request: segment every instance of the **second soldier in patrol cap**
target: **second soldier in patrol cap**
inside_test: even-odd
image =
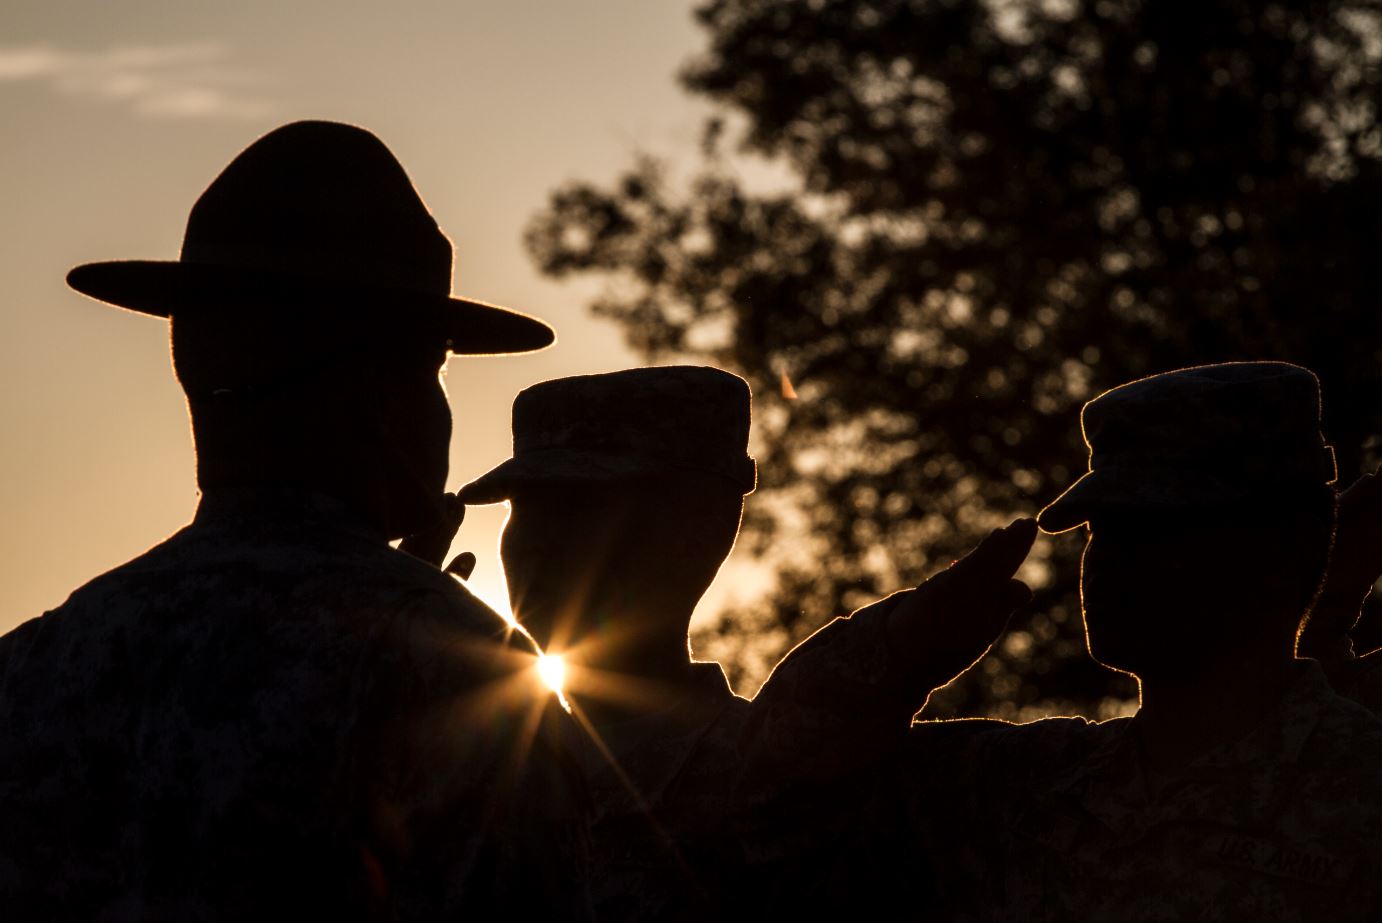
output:
[[[719,910],[726,876],[737,865],[726,839],[726,806],[738,760],[737,737],[749,703],[732,692],[718,664],[691,661],[686,634],[694,608],[734,544],[745,498],[755,487],[755,463],[747,453],[751,394],[744,380],[715,368],[665,366],[542,382],[520,393],[513,404],[513,457],[462,489],[459,496],[470,505],[508,501],[512,507],[501,540],[501,558],[515,616],[549,654],[565,660],[565,694],[594,730],[587,763],[595,803],[593,896],[598,917],[610,919],[703,918]]]

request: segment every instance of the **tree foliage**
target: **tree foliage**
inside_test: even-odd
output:
[[[1382,283],[1375,254],[1382,237],[1382,127],[1378,122],[1382,21],[1377,2],[1208,0],[1193,4],[1096,0],[708,0],[697,10],[709,47],[683,70],[684,88],[714,103],[692,177],[677,181],[663,164],[641,157],[611,184],[576,182],[556,191],[529,229],[528,246],[547,274],[599,273],[609,281],[593,310],[622,324],[630,342],[651,360],[695,358],[742,372],[754,385],[761,482],[742,539],[776,571],[777,587],[761,604],[734,612],[701,644],[739,664],[741,688],[758,680],[754,644],[780,651],[837,613],[927,575],[975,541],[988,528],[1048,503],[1086,463],[1076,419],[1080,405],[1103,389],[1148,373],[1209,361],[1280,358],[1311,366],[1323,378],[1325,423],[1346,481],[1368,463],[1382,424]],[[1073,591],[1079,538],[1041,541],[1026,574],[1041,589],[997,653],[936,703],[938,712],[1013,714],[1077,709],[1093,715],[1106,695],[1131,695],[1127,682],[1087,662]],[[754,181],[764,162],[791,181]]]

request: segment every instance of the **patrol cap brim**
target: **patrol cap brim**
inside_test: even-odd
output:
[[[1040,529],[1049,534],[1058,534],[1072,530],[1088,522],[1090,517],[1091,498],[1096,500],[1099,492],[1094,472],[1088,472],[1073,484],[1055,500],[1038,513],[1037,522]]]
[[[1246,489],[1231,480],[1202,475],[1199,481],[1191,483],[1177,479],[1157,478],[1156,472],[1140,471],[1134,474],[1114,468],[1087,472],[1037,515],[1039,529],[1049,534],[1068,532],[1097,518],[1158,513],[1174,515],[1256,501],[1269,502],[1270,493]],[[1284,492],[1298,489],[1298,485],[1284,484],[1280,488]]]
[[[680,473],[697,473],[719,478],[728,486],[744,494],[752,493],[756,485],[755,463],[746,457],[743,475],[737,480],[721,473],[684,465],[660,458],[640,458],[616,454],[566,449],[553,449],[529,453],[511,458],[459,490],[458,495],[465,505],[487,505],[506,501],[527,486],[546,484],[616,483],[646,477],[673,475]]]
[[[1270,507],[1289,497],[1325,484],[1322,478],[1318,485],[1284,477],[1274,483],[1246,483],[1232,471],[1196,473],[1195,480],[1178,477],[1174,471],[1112,467],[1088,472],[1037,515],[1039,528],[1049,534],[1063,533],[1100,517],[1157,513],[1173,515],[1247,505]]]

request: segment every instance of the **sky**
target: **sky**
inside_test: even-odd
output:
[[[189,520],[197,502],[191,441],[183,399],[170,371],[166,322],[101,305],[67,290],[63,277],[74,264],[103,259],[175,259],[189,207],[235,153],[278,124],[304,118],[336,119],[372,129],[394,151],[456,249],[455,293],[510,306],[547,319],[560,334],[556,347],[527,357],[451,359],[446,380],[455,420],[449,487],[457,488],[508,456],[510,403],[518,390],[542,379],[638,366],[614,325],[587,316],[592,281],[557,283],[540,277],[522,249],[522,230],[552,189],[568,179],[610,179],[639,151],[684,158],[693,153],[703,109],[676,85],[675,71],[702,43],[685,0],[464,0],[382,3],[264,0],[94,3],[63,0],[5,0],[0,19],[0,295],[0,510],[0,633],[62,602],[72,589],[162,540]],[[471,587],[499,607],[505,606],[495,550],[504,508],[471,509],[453,550],[473,549],[480,559]]]

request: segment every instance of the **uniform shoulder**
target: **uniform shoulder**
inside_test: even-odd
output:
[[[377,614],[369,645],[376,655],[390,661],[399,660],[398,671],[418,675],[437,673],[435,680],[444,684],[465,671],[476,675],[505,674],[528,667],[538,651],[528,636],[472,593],[461,581],[428,563],[387,547],[378,553],[373,571],[362,586],[347,593],[348,603],[356,607],[373,607]]]
[[[257,531],[206,527],[194,523],[146,552],[77,588],[62,604],[8,634],[0,645],[0,663],[14,664],[48,646],[77,645],[84,650],[132,644],[144,651],[175,643],[166,626],[180,625],[179,644],[236,630],[229,626],[243,626],[245,637],[272,637],[290,648],[300,643],[317,650],[309,638],[329,635],[332,648],[360,644],[373,647],[385,635],[407,634],[504,638],[507,623],[452,576],[381,541],[365,541],[348,534],[286,528]]]
[[[1030,787],[1056,775],[1111,741],[1121,730],[1122,721],[1095,723],[1080,717],[1053,717],[1020,724],[993,719],[961,719],[913,723],[908,743],[916,759],[963,773],[982,784]]]
[[[1371,772],[1382,759],[1382,721],[1373,712],[1356,702],[1336,694],[1327,694],[1319,698],[1316,720],[1306,747],[1306,754],[1325,759],[1342,756],[1350,763],[1368,762]]]
[[[488,618],[500,618],[493,610],[470,591],[460,580],[431,564],[402,551],[388,547],[380,549],[380,567],[376,578],[394,583],[403,591],[414,594],[432,596],[450,605],[470,613]]]

